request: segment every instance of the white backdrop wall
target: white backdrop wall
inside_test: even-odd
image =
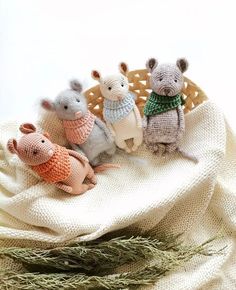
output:
[[[115,71],[120,60],[128,62],[130,69],[143,68],[147,58],[153,56],[158,58],[160,62],[175,61],[177,57],[184,56],[190,61],[190,67],[186,75],[203,88],[209,97],[221,107],[232,127],[236,130],[235,101],[236,96],[235,92],[236,50],[235,38],[236,16],[235,1],[226,0],[222,1],[201,0],[195,1],[175,0],[122,0],[116,1],[102,0],[98,1],[58,0],[0,0],[0,120],[13,119],[19,118],[23,121],[31,121],[35,118],[40,97],[47,97],[54,98],[56,94],[67,87],[69,79],[76,77],[83,81],[86,87],[94,84],[90,77],[91,69],[97,69],[104,73]]]

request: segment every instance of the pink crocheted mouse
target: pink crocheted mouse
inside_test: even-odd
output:
[[[77,152],[58,145],[53,143],[49,139],[49,134],[47,133],[41,134],[36,132],[35,126],[29,123],[25,123],[20,126],[20,131],[25,134],[18,142],[14,139],[10,139],[7,145],[10,152],[18,155],[21,160],[28,165],[41,177],[46,181],[53,184],[57,187],[69,193],[76,195],[83,193],[92,188],[96,185],[97,181],[95,174],[95,172],[99,172],[104,171],[107,167],[103,165],[95,167],[94,169],[90,166],[87,158]],[[87,183],[84,182],[86,178]]]

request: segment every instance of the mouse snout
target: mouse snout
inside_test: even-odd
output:
[[[122,95],[117,95],[117,100],[120,101],[125,97]]]
[[[78,118],[80,118],[82,114],[82,113],[83,112],[79,111],[75,113],[75,117]]]
[[[48,155],[51,157],[54,153],[53,149],[51,149],[48,151]]]
[[[169,96],[167,95],[169,94],[171,90],[169,88],[165,88],[164,91],[165,95]]]

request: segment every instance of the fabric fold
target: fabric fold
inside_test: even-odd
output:
[[[72,239],[80,241],[84,240],[95,239],[106,233],[125,228],[129,230],[138,228],[142,231],[156,227],[159,231],[179,233],[183,232],[187,243],[200,243],[213,236],[223,227],[225,233],[224,237],[214,243],[214,248],[219,249],[227,245],[224,254],[210,257],[197,257],[181,268],[160,280],[156,285],[147,289],[210,290],[236,289],[236,269],[235,265],[236,243],[236,138],[226,122],[222,113],[212,102],[207,101],[186,115],[186,133],[180,148],[189,152],[193,152],[199,159],[198,165],[185,159],[177,153],[165,159],[159,159],[146,150],[144,146],[130,156],[123,153],[118,154],[114,157],[113,162],[120,164],[122,169],[107,171],[98,175],[98,183],[95,188],[80,196],[71,196],[42,181],[33,174],[31,169],[26,167],[18,160],[17,156],[11,155],[6,148],[7,139],[18,136],[18,124],[11,122],[0,125],[0,239],[8,239],[0,243],[6,246],[19,244],[48,245],[67,241]],[[62,145],[64,136],[59,134],[59,126],[51,130],[51,140],[59,140]],[[40,119],[38,124],[46,123]],[[132,270],[131,264],[126,270]],[[50,121],[48,115],[45,120]]]

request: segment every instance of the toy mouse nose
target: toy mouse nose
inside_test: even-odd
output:
[[[117,98],[120,102],[123,98],[123,96],[117,96]]]
[[[165,90],[164,88],[164,92],[167,96],[170,92],[170,89],[166,88]]]
[[[82,113],[83,112],[79,111],[75,113],[75,117],[78,118],[80,118],[82,114]]]
[[[51,156],[52,156],[54,152],[53,151],[51,148],[48,152],[48,155]]]

